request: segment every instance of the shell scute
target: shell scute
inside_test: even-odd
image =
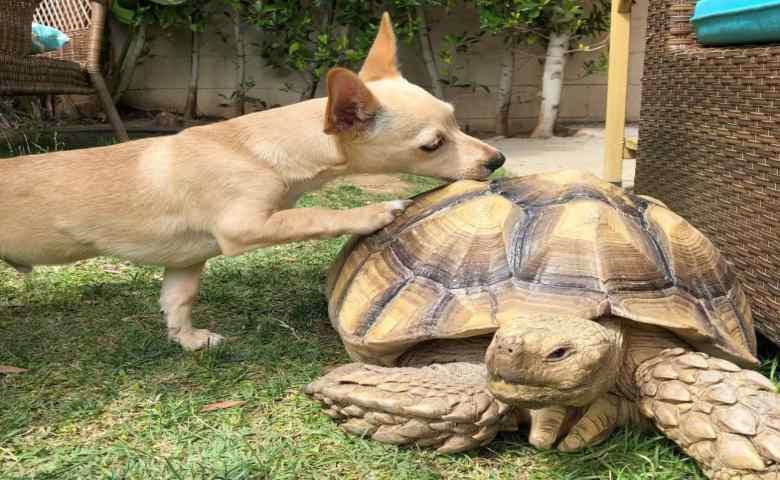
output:
[[[670,272],[678,285],[689,290],[698,297],[713,298],[726,296],[736,280],[732,270],[720,253],[706,237],[681,217],[670,210],[657,205],[648,206],[645,213],[650,233],[654,236],[669,263]]]
[[[440,285],[425,278],[417,276],[405,283],[376,317],[370,322],[366,322],[356,333],[364,338],[365,343],[370,343],[388,338],[393,338],[400,342],[409,339],[431,337],[437,327],[437,321],[442,308],[442,304],[448,303],[452,295]]]
[[[424,226],[402,232],[390,245],[402,262],[417,275],[425,277],[452,289],[489,285],[511,278],[504,241],[504,223],[511,210],[520,210],[515,216],[522,215],[522,210],[505,200],[492,197],[479,197],[451,209],[447,215],[439,215],[424,221]]]
[[[564,204],[552,205],[538,211],[536,220],[513,247],[524,253],[515,257],[515,262],[512,266],[514,277],[523,281],[607,292],[627,290],[659,290],[670,283],[659,253],[635,219],[625,215],[603,202],[590,199],[576,199]]]
[[[388,242],[393,240],[406,229],[419,223],[429,217],[441,214],[452,208],[469,200],[489,193],[488,185],[484,182],[465,180],[444,185],[412,197],[414,201],[396,220],[386,227],[370,236],[364,238],[372,250],[376,251],[381,248]]]
[[[565,203],[577,198],[589,198],[604,202],[622,211],[633,215],[637,215],[637,208],[647,202],[638,198],[627,195],[624,190],[589,173],[578,170],[564,170],[559,172],[539,174],[520,177],[497,179],[491,183],[491,191],[507,198],[519,205],[526,207],[540,207],[556,203]]]
[[[403,266],[392,251],[388,249],[374,254],[367,258],[351,280],[339,304],[332,309],[337,313],[331,318],[334,328],[344,337],[362,337],[382,311],[395,297],[397,293],[413,276],[411,272]]]

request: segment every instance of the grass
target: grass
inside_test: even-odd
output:
[[[0,265],[0,364],[29,368],[28,373],[0,376],[0,479],[300,479],[305,478],[392,479],[637,479],[670,480],[703,478],[692,461],[661,436],[619,432],[603,445],[574,455],[535,451],[525,441],[525,433],[506,434],[478,452],[442,456],[425,450],[389,447],[344,433],[299,391],[326,368],[349,360],[328,322],[322,288],[325,271],[346,238],[273,247],[235,258],[216,258],[209,263],[195,315],[197,323],[226,335],[230,342],[216,351],[186,353],[167,341],[156,311],[162,269],[132,265],[113,259],[95,259],[68,266],[41,268],[26,277]],[[305,196],[300,204],[347,208],[383,199],[346,184]],[[245,401],[240,407],[201,413],[201,407],[224,399]],[[436,185],[433,180],[409,177],[418,192]]]

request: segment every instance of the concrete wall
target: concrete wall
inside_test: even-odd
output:
[[[151,55],[138,67],[131,86],[123,101],[133,107],[150,110],[182,111],[190,68],[189,35],[184,32],[172,33],[152,32]],[[227,113],[222,95],[230,96],[235,82],[234,50],[228,40],[232,38],[230,27],[223,23],[225,16],[217,15],[202,41],[199,105],[199,113],[224,117]],[[590,122],[603,120],[606,101],[606,74],[584,76],[582,64],[594,55],[578,53],[571,57],[567,66],[561,105],[561,121],[566,122]],[[529,131],[535,123],[539,105],[538,94],[542,69],[541,55],[545,52],[540,49],[529,54],[521,52],[517,58],[511,119],[513,132]],[[248,93],[270,104],[285,104],[297,101],[300,94],[284,90],[285,84],[300,85],[295,77],[283,75],[266,66],[251,43],[259,42],[261,33],[253,32],[247,35],[248,54],[247,77],[255,81],[257,86]],[[448,92],[448,100],[454,103],[461,125],[477,131],[492,131],[496,106],[492,94],[480,89],[473,91],[454,89]],[[487,86],[493,93],[496,89],[502,45],[497,39],[488,39],[463,60],[459,77]],[[637,0],[634,11],[631,45],[631,66],[628,115],[630,121],[638,120],[647,4],[647,0]],[[478,20],[473,13],[465,10],[433,22],[434,41],[447,33],[457,33],[478,28]],[[415,48],[402,44],[400,58],[404,75],[411,81],[423,85],[427,83],[424,68]]]

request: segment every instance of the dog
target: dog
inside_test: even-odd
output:
[[[397,66],[396,41],[388,13],[384,14],[375,40],[359,73],[334,67],[326,75],[327,96],[208,125],[188,128],[173,136],[137,140],[111,146],[50,153],[0,160],[0,259],[25,273],[35,265],[62,264],[101,255],[115,256],[141,264],[160,265],[165,269],[159,301],[170,338],[189,351],[220,344],[224,337],[205,329],[192,328],[191,317],[205,261],[219,255],[235,256],[270,245],[351,234],[367,234],[390,224],[411,202],[389,201],[346,210],[291,207],[303,193],[316,189],[336,177],[359,173],[406,173],[449,179],[484,179],[505,162],[501,152],[460,130],[455,119],[453,107],[404,79]]]

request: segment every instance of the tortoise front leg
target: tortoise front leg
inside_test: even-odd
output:
[[[739,480],[780,479],[780,397],[771,381],[754,371],[743,369],[728,361],[711,357],[703,353],[691,352],[681,348],[665,350],[655,357],[645,362],[637,369],[636,377],[640,392],[640,411],[654,422],[655,426],[697,461],[708,478],[722,480]]]
[[[643,428],[649,428],[648,422],[639,413],[636,403],[613,393],[609,393],[599,398],[586,408],[581,417],[568,432],[558,445],[559,451],[572,452],[587,447],[596,445],[604,441],[617,427],[629,426]]]
[[[514,410],[496,399],[486,388],[485,365],[459,362],[417,367],[388,368],[359,363],[349,364],[336,369],[306,386],[303,391],[322,403],[326,414],[342,423],[344,430],[385,443],[436,448],[440,453],[459,452],[475,448],[490,442],[500,430],[510,429],[517,424]]]
[[[571,417],[571,409],[563,406],[552,406],[540,409],[530,410],[531,426],[529,433],[529,443],[537,448],[544,449],[551,449],[565,431]]]

